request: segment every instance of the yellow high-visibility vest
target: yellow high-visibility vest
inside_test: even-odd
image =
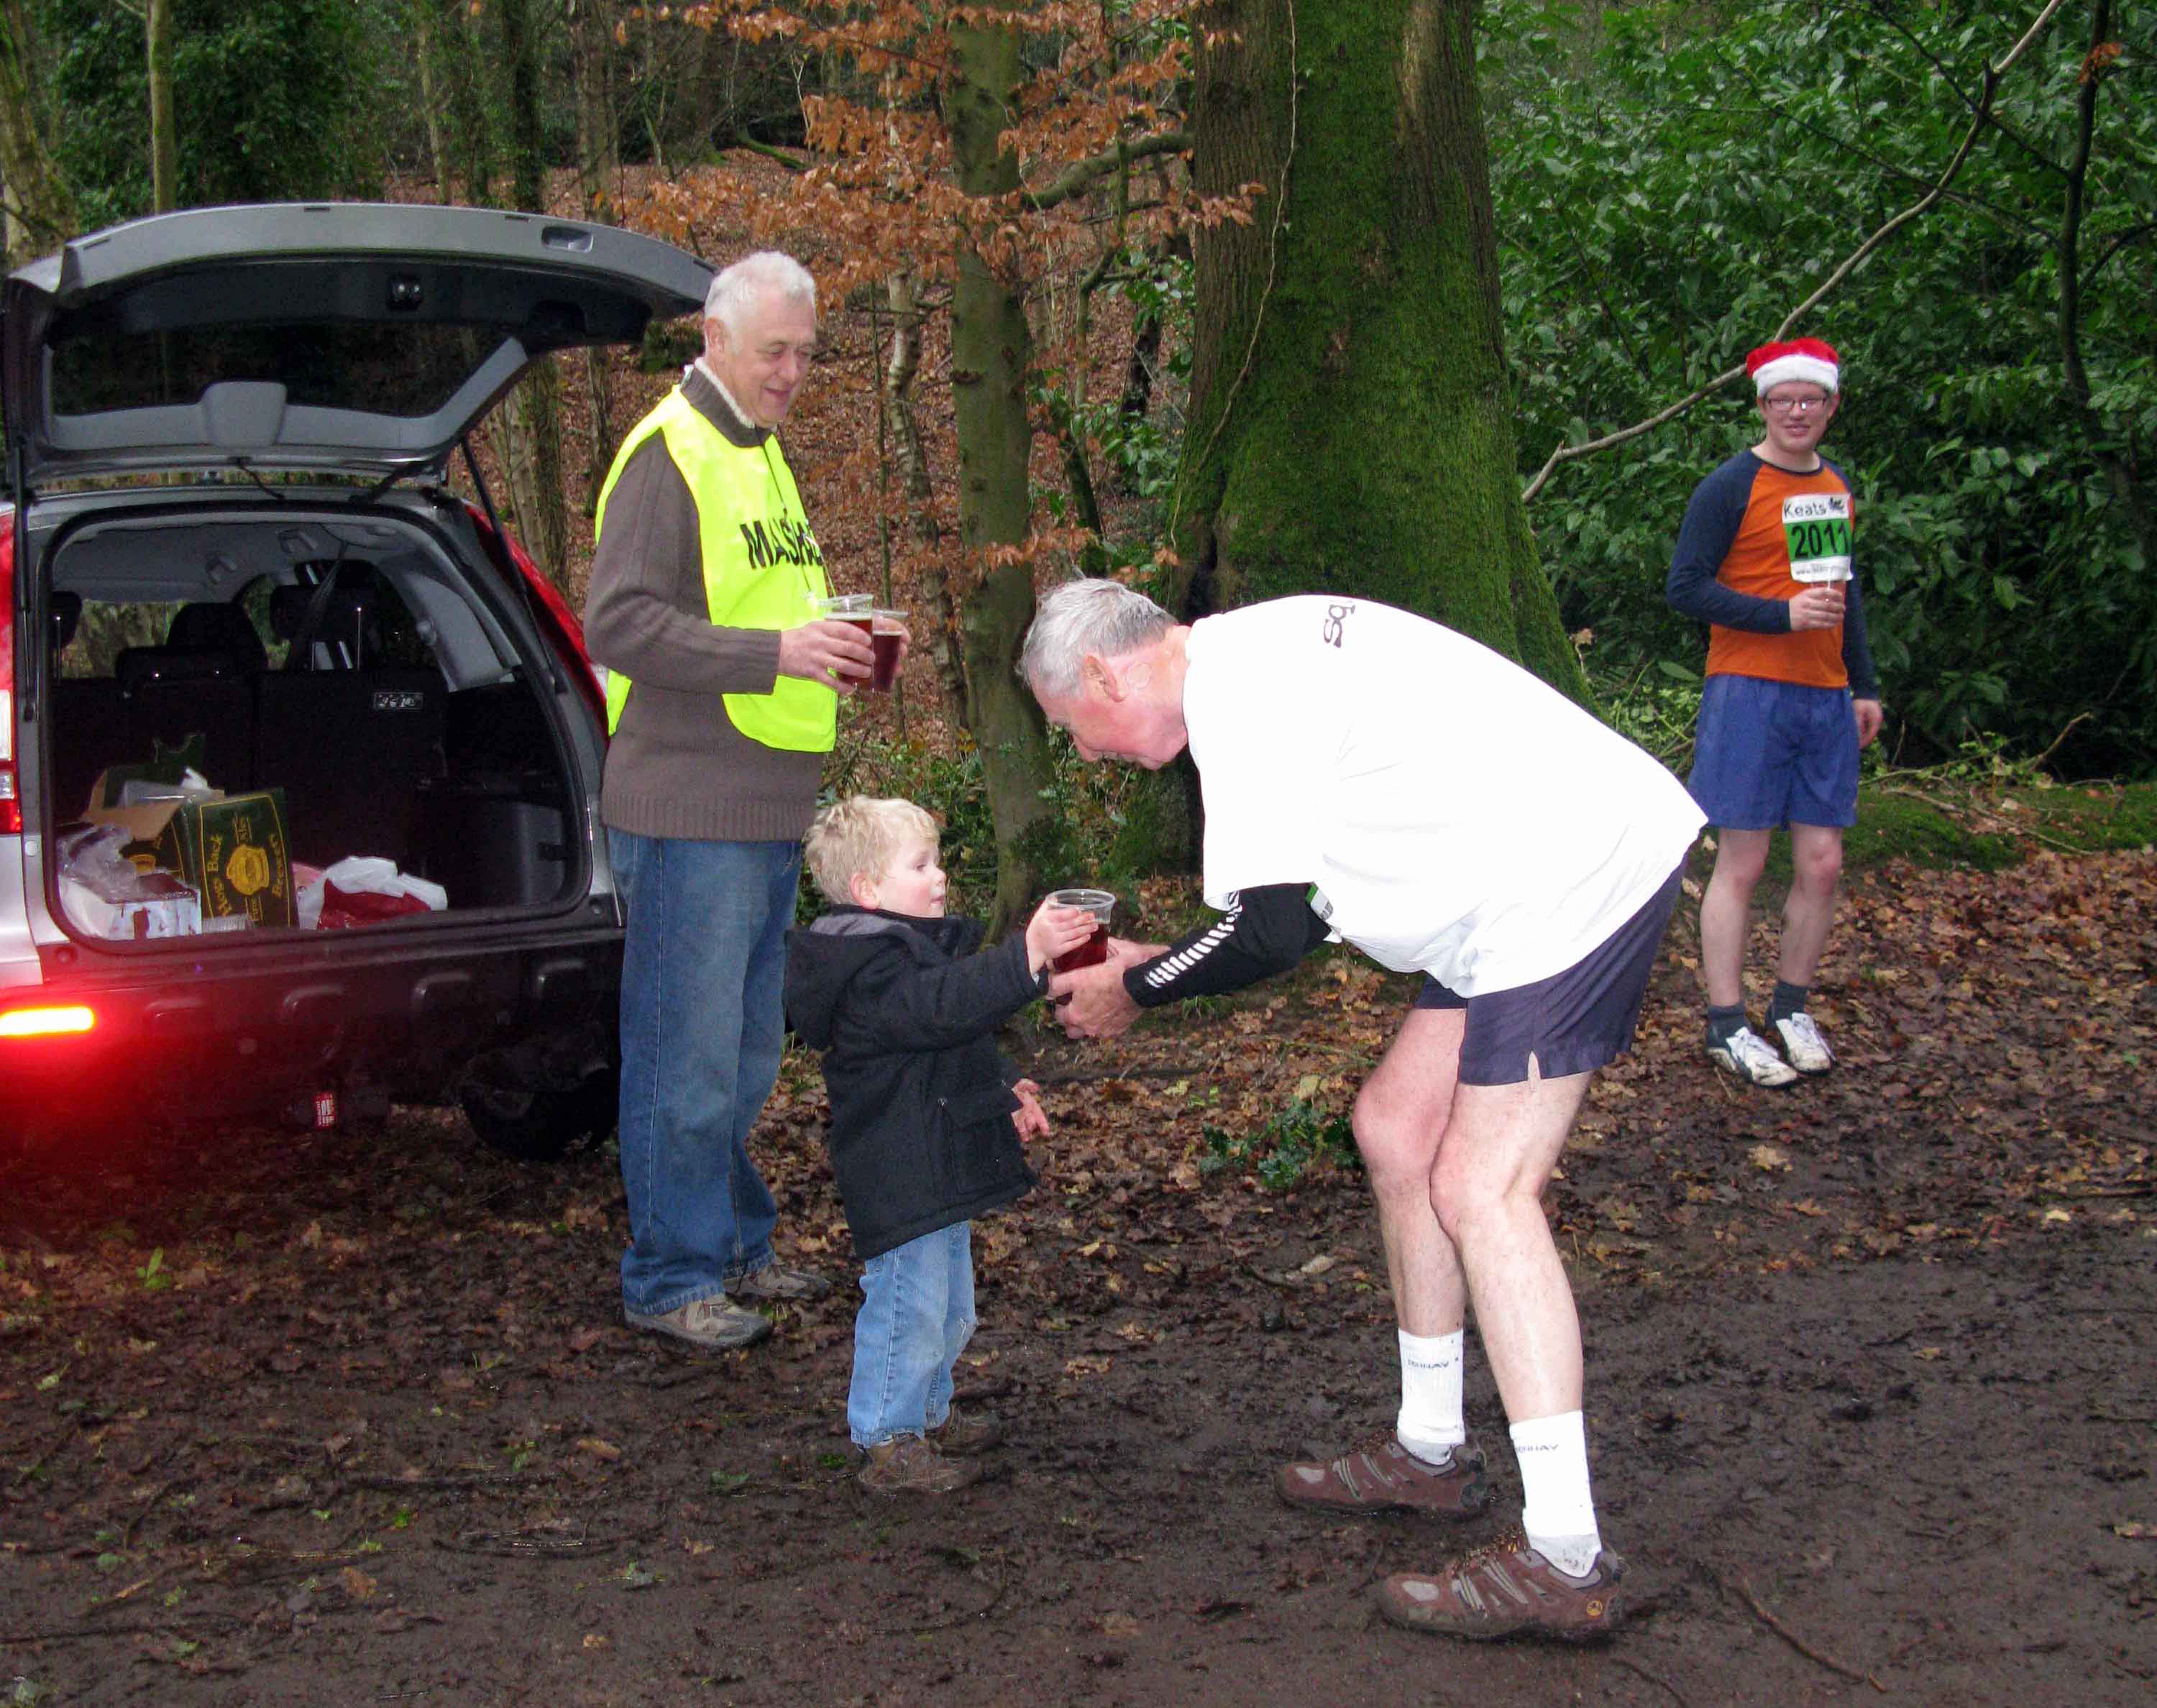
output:
[[[805,515],[796,485],[773,435],[754,449],[735,445],[677,388],[637,424],[621,446],[601,490],[595,525],[603,532],[608,498],[632,454],[656,431],[696,502],[708,614],[715,626],[783,630],[816,619],[816,600],[828,594],[821,554]],[[770,693],[723,695],[728,717],[740,733],[772,749],[826,753],[835,743],[837,693],[822,684],[782,674]],[[609,732],[615,731],[633,686],[627,676],[609,671],[607,703]]]

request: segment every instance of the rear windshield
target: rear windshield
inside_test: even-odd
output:
[[[147,332],[121,332],[97,325],[92,316],[74,316],[55,329],[51,345],[51,409],[64,416],[197,403],[208,387],[226,381],[267,381],[286,385],[288,405],[351,409],[390,417],[428,418],[442,408],[503,338],[500,328],[420,323],[240,324]]]

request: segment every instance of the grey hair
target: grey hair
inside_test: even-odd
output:
[[[720,321],[731,335],[740,332],[742,316],[760,299],[772,296],[786,303],[806,303],[813,316],[816,307],[816,287],[813,277],[795,258],[778,250],[755,251],[734,262],[716,274],[708,291],[703,316]]]
[[[857,873],[879,882],[888,875],[909,839],[919,837],[934,847],[940,840],[936,821],[928,811],[909,800],[855,795],[826,806],[817,813],[805,838],[804,860],[818,889],[833,903],[852,903],[851,881]]]
[[[1083,661],[1089,654],[1113,660],[1151,646],[1176,625],[1169,614],[1148,597],[1111,579],[1084,577],[1059,584],[1043,596],[1023,642],[1017,666],[1018,674],[1035,692],[1064,697],[1078,692]]]

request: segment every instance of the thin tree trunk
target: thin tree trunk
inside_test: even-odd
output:
[[[172,85],[172,0],[147,0],[146,25],[151,177],[153,213],[171,211],[178,206],[177,167],[177,137]]]
[[[71,198],[47,147],[36,92],[40,86],[23,0],[0,0],[0,243],[3,243],[5,265],[10,268],[55,249],[75,233],[75,218]]]
[[[961,636],[968,692],[966,723],[981,757],[998,847],[998,882],[991,927],[999,932],[1019,919],[1043,886],[1042,860],[1053,855],[1058,826],[1042,797],[1050,769],[1045,720],[1013,672],[1017,652],[1034,611],[1033,567],[1023,560],[989,568],[961,614]],[[1023,304],[962,232],[953,306],[953,378],[961,540],[971,562],[994,547],[1021,544],[1030,532],[1027,469],[1030,432],[1025,394],[1031,345]],[[999,138],[1012,121],[1011,100],[1020,71],[1018,35],[1011,28],[966,23],[951,30],[956,79],[946,106],[960,188],[976,198],[1009,193],[1019,183],[1017,161]]]
[[[924,564],[917,596],[920,606],[911,625],[915,643],[931,659],[948,719],[964,726],[968,702],[964,651],[955,643],[956,605],[940,552],[941,531],[934,512],[926,450],[914,407],[912,388],[920,362],[922,314],[914,275],[903,271],[888,275],[885,286],[893,326],[883,373],[881,402],[883,429],[899,476],[909,525]]]
[[[1511,382],[1502,352],[1495,225],[1474,72],[1474,0],[1218,0],[1204,12],[1194,106],[1194,179],[1201,194],[1224,195],[1254,180],[1269,187],[1249,227],[1226,222],[1198,232],[1192,402],[1176,498],[1176,541],[1189,575],[1187,610],[1219,609],[1294,591],[1342,590],[1421,610],[1500,650],[1578,697],[1586,687],[1537,559],[1519,491]]]
[[[570,0],[576,104],[579,182],[584,218],[599,223],[616,224],[615,192],[620,172],[618,134],[609,76],[613,25],[610,0]],[[595,507],[614,451],[605,358],[597,348],[587,348],[582,363],[588,403],[589,431],[584,480],[588,504]]]
[[[441,38],[439,13],[440,0],[411,0],[409,9],[414,35],[414,49],[430,155],[436,182],[438,200],[445,205],[452,200],[449,149],[442,117],[442,90],[445,81],[440,66]]]
[[[494,206],[495,147],[483,80],[492,56],[488,46],[474,38],[481,20],[473,18],[463,5],[452,5],[436,13],[449,131],[456,157],[462,162],[462,188],[465,202],[474,206]]]
[[[548,577],[562,586],[567,569],[569,529],[561,455],[562,383],[556,361],[549,355],[537,361],[518,388],[508,414],[512,433],[526,440],[522,458],[527,485],[518,495],[518,508],[528,533],[524,543]],[[518,209],[545,213],[543,131],[539,105],[538,44],[529,0],[497,0],[510,95],[512,196]]]
[[[2118,450],[2093,405],[2092,389],[2082,349],[2081,229],[2103,79],[2099,50],[2114,37],[2110,0],[2093,0],[2084,75],[2077,91],[2072,147],[2064,177],[2059,256],[2059,331],[2063,377],[2070,406],[2095,460],[2104,473],[2114,497],[2149,561],[2157,558],[2157,523],[2133,456]]]

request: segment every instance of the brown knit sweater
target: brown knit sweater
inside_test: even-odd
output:
[[[709,620],[695,501],[656,432],[634,452],[612,488],[595,553],[584,619],[588,650],[595,661],[635,683],[607,754],[602,789],[602,818],[610,826],[648,836],[742,841],[799,840],[812,816],[822,755],[772,749],[740,734],[726,713],[722,694],[770,692],[777,680],[779,631],[717,627]],[[759,454],[769,433],[741,421],[702,368],[692,366],[682,383],[684,397],[734,445]]]

